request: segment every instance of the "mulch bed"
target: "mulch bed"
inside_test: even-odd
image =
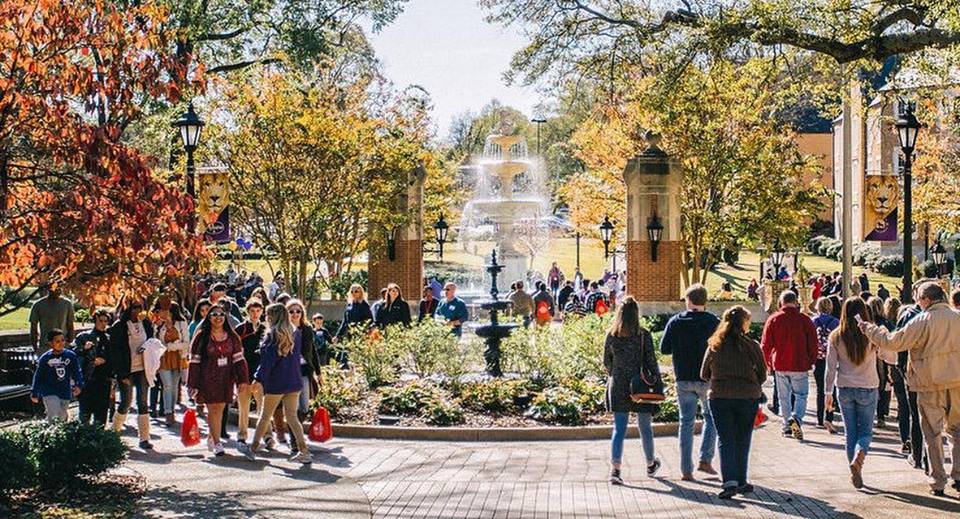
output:
[[[66,488],[53,490],[43,490],[37,489],[25,490],[8,496],[6,501],[0,501],[0,517],[49,518],[112,518],[131,517],[134,513],[140,498],[144,495],[146,488],[145,478],[139,475],[106,474],[96,478],[79,478],[76,483]]]

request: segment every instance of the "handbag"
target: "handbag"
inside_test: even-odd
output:
[[[308,434],[308,436],[312,441],[321,442],[325,442],[329,440],[333,437],[333,433],[328,411],[323,407],[319,407],[314,414]]]
[[[181,442],[186,447],[194,446],[200,443],[200,433],[196,413],[194,409],[188,409],[184,415],[181,430]]]
[[[641,354],[640,368],[634,376],[630,378],[630,399],[639,404],[658,404],[666,400],[666,388],[663,382],[663,377],[660,377],[653,373],[648,373],[643,368],[645,364],[642,357],[646,354],[646,348],[643,348],[643,356]]]

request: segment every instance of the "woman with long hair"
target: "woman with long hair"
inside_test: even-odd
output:
[[[865,303],[858,297],[849,297],[843,303],[839,328],[831,334],[828,345],[826,382],[827,386],[827,407],[833,407],[832,390],[835,384],[838,388],[838,399],[845,426],[846,450],[853,486],[858,489],[863,487],[862,471],[863,464],[873,436],[873,423],[878,401],[879,376],[876,368],[878,359],[896,363],[896,354],[881,350],[870,342],[858,327],[857,318],[871,322],[871,313]]]
[[[762,394],[761,387],[766,378],[766,367],[763,354],[759,344],[747,335],[751,320],[751,314],[745,307],[738,305],[725,310],[717,329],[708,341],[708,349],[701,368],[701,378],[709,382],[708,397],[710,407],[718,433],[723,487],[718,496],[722,499],[730,499],[737,494],[745,494],[753,491],[753,487],[748,481],[747,473],[754,421]]]
[[[897,412],[898,430],[901,442],[901,453],[910,454],[912,449],[911,438],[911,414],[909,398],[906,383],[905,374],[898,363],[889,366],[889,373],[892,380],[893,391],[897,404]],[[884,314],[888,321],[897,324],[902,304],[898,298],[890,297],[884,303]]]
[[[211,301],[207,298],[202,298],[197,301],[191,316],[191,321],[188,326],[189,341],[192,341],[200,324],[206,316],[212,306]]]
[[[631,398],[631,381],[634,375],[642,372],[649,378],[660,381],[660,373],[650,332],[641,326],[639,319],[639,308],[633,296],[626,296],[622,304],[618,306],[605,338],[603,363],[608,374],[606,397],[606,407],[614,416],[614,429],[611,440],[611,468],[610,483],[622,486],[621,465],[624,441],[631,412],[637,413],[642,445],[646,462],[648,476],[654,476],[662,464],[655,455],[652,416],[659,405],[634,402]]]
[[[159,305],[155,312],[155,324],[157,338],[162,341],[167,350],[161,358],[158,374],[162,384],[162,400],[166,426],[171,427],[175,424],[175,407],[180,391],[182,359],[187,358],[190,344],[189,339],[188,325],[179,304],[170,301],[169,305]]]
[[[209,429],[208,448],[217,456],[222,456],[224,451],[221,439],[222,418],[226,405],[233,401],[235,386],[240,394],[247,391],[248,371],[241,340],[227,320],[227,312],[220,305],[213,305],[200,325],[191,345],[190,366],[187,385],[194,400],[207,406],[208,410],[207,420]]]
[[[375,324],[378,328],[385,330],[389,326],[399,324],[409,327],[411,320],[410,305],[403,299],[400,287],[395,283],[389,283],[386,288],[387,292],[384,302],[374,316]]]
[[[886,419],[890,410],[890,404],[892,397],[892,389],[888,383],[890,379],[890,366],[885,362],[878,358],[876,361],[876,368],[878,372],[878,377],[880,382],[876,415],[876,428],[884,428],[886,425]],[[887,319],[883,300],[876,296],[870,296],[865,301],[868,308],[874,324],[884,327],[888,331],[893,331],[895,327],[894,322]]]
[[[369,304],[366,299],[366,295],[362,286],[358,284],[353,284],[350,288],[347,300],[348,301],[341,324],[336,335],[340,342],[350,337],[352,327],[360,326],[365,328],[368,327],[373,320],[373,315]]]
[[[273,304],[267,307],[266,313],[268,328],[260,347],[260,364],[253,378],[262,385],[264,393],[264,404],[250,448],[242,444],[240,449],[247,458],[253,460],[261,442],[270,428],[270,419],[278,405],[282,405],[283,412],[289,424],[297,445],[297,452],[291,460],[306,464],[312,463],[312,457],[306,444],[302,427],[296,413],[297,409],[299,394],[303,387],[300,364],[303,339],[302,331],[290,322],[290,314],[285,306],[280,304]]]
[[[317,383],[320,371],[320,365],[315,346],[315,334],[313,328],[308,324],[305,307],[299,299],[292,299],[286,303],[290,323],[300,335],[301,346],[300,351],[300,363],[302,386],[298,400],[298,416],[301,420],[306,416],[309,409],[309,402],[313,395],[313,388]]]
[[[113,429],[119,432],[124,425],[133,400],[133,393],[135,389],[138,419],[139,446],[146,451],[154,448],[150,442],[150,424],[148,402],[148,383],[144,358],[144,343],[155,336],[153,324],[146,318],[145,307],[141,298],[124,298],[124,307],[118,320],[108,329],[107,333],[110,338],[109,363],[113,369],[120,393],[120,400],[113,418]]]

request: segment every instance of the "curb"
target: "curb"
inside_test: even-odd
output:
[[[611,438],[613,425],[605,425],[574,427],[523,427],[515,428],[409,427],[345,424],[332,423],[334,438],[380,439],[389,440],[491,442],[512,441],[544,441],[601,440]],[[679,428],[679,422],[653,424],[654,436],[675,436]],[[694,429],[699,433],[703,422],[697,421]]]

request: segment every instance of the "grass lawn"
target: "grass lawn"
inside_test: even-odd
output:
[[[28,322],[29,314],[29,308],[20,308],[13,312],[2,316],[0,316],[0,331],[11,330],[28,330],[29,328]]]

